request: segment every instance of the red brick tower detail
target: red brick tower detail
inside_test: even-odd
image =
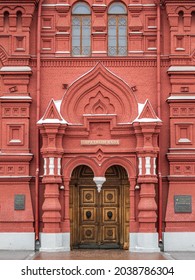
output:
[[[156,167],[156,163],[157,157],[159,150],[157,141],[160,130],[161,122],[155,114],[149,101],[146,101],[143,110],[134,123],[134,128],[136,135],[137,141],[137,145],[136,149],[138,160],[138,166],[139,172],[137,181],[141,188],[140,193],[140,200],[138,205],[139,215],[138,213],[139,228],[139,232],[156,232],[156,228],[157,214],[156,215],[157,206],[155,198],[156,197],[155,186],[157,182]]]
[[[22,1],[22,4],[14,1],[1,1],[0,26],[0,59],[2,63],[0,73],[2,80],[2,86],[0,96],[1,113],[0,120],[1,118],[0,165],[0,205],[1,203],[0,232],[7,232],[7,239],[12,238],[9,232],[17,232],[16,237],[22,233],[24,244],[27,239],[29,248],[34,248],[34,229],[33,224],[34,220],[32,203],[30,189],[30,163],[33,156],[30,152],[29,135],[29,131],[30,107],[32,99],[29,93],[29,84],[32,71],[29,65],[29,49],[30,27],[32,20],[35,7],[36,1]],[[24,203],[21,210],[17,209],[15,201],[21,194],[24,198]]]
[[[167,101],[169,103],[170,111],[170,146],[167,156],[169,163],[169,188],[167,206],[165,219],[166,223],[165,232],[165,238],[172,240],[169,233],[173,236],[177,236],[183,232],[195,232],[194,214],[194,210],[186,210],[186,214],[183,209],[178,211],[176,210],[176,197],[183,197],[187,196],[193,200],[194,192],[194,188],[193,188],[195,180],[194,162],[195,158],[194,152],[195,146],[194,136],[195,114],[194,108],[195,106],[195,85],[194,78],[195,74],[194,59],[194,46],[195,14],[194,3],[191,1],[177,1],[165,1],[165,4],[171,31],[170,35],[171,37],[170,65],[173,65],[167,70],[169,76],[171,87],[171,91]]]
[[[43,223],[43,232],[51,233],[55,232],[56,233],[61,232],[60,224],[61,222],[61,216],[60,212],[61,210],[61,206],[59,200],[59,187],[62,182],[61,173],[61,160],[63,152],[62,143],[63,136],[65,132],[66,123],[65,122],[59,113],[53,100],[52,99],[43,117],[39,122],[41,129],[40,131],[42,136],[43,141],[43,145],[41,151],[44,161],[44,172],[42,181],[45,185],[44,198],[44,202],[42,207],[43,213],[42,219]]]
[[[3,94],[0,98],[2,112],[1,143],[0,170],[1,177],[0,186],[0,191],[5,192],[5,187],[11,199],[10,203],[3,204],[2,210],[2,220],[7,220],[6,224],[2,223],[1,228],[4,231],[10,231],[10,226],[12,227],[12,231],[33,232],[33,215],[29,184],[31,178],[30,175],[29,167],[32,155],[29,151],[29,111],[31,102],[31,98],[28,94],[28,89],[29,78],[31,74],[31,69],[28,67],[1,67],[1,73],[3,81]],[[14,206],[14,200],[16,195],[24,195],[26,203],[25,204],[24,211],[17,211]],[[11,226],[15,222],[22,223],[17,230]],[[7,208],[11,202],[12,207],[8,210]],[[9,213],[6,218],[6,213]]]

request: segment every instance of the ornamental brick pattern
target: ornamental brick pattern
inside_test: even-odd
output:
[[[168,244],[167,237],[171,233],[195,232],[195,109],[195,43],[194,39],[195,25],[195,5],[193,1],[155,0],[126,0],[122,1],[100,0],[77,1],[73,0],[33,0],[11,1],[3,0],[0,5],[0,177],[0,234],[14,232],[31,233],[36,241],[40,241],[40,236],[59,236],[63,239],[68,237],[62,244],[67,243],[69,248],[77,246],[118,246],[123,249],[141,247],[143,234],[157,234],[158,240]],[[111,192],[115,200],[114,206],[106,204],[101,196],[96,195],[96,206],[85,203],[81,194],[84,187],[89,188],[91,193],[100,192],[104,189]],[[188,212],[175,212],[175,196],[190,196],[191,205]],[[14,199],[18,195],[25,195],[24,210],[16,210]],[[93,242],[84,234],[90,230],[93,234]],[[193,242],[189,241],[187,248],[193,248]],[[86,212],[94,214],[85,218]],[[117,243],[111,242],[114,235]],[[145,245],[144,250],[153,250]],[[98,187],[98,180],[104,183]],[[86,223],[81,227],[82,220]],[[109,212],[111,218],[105,215]]]

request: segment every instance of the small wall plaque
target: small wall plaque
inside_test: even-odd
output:
[[[175,213],[191,213],[192,211],[192,199],[191,195],[175,195],[174,198],[174,209]]]
[[[81,140],[81,145],[118,145],[120,144],[120,140],[113,139],[107,140],[100,139],[96,140]]]
[[[25,210],[25,195],[21,194],[17,194],[16,196],[15,194],[14,201],[14,210]]]

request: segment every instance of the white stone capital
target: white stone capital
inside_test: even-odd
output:
[[[106,178],[104,177],[94,177],[93,180],[95,182],[98,192],[100,192],[103,184],[106,180]]]

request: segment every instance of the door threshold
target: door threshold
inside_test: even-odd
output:
[[[122,246],[118,244],[100,244],[102,245],[94,244],[81,244],[79,245],[75,248],[73,249],[122,249]]]

